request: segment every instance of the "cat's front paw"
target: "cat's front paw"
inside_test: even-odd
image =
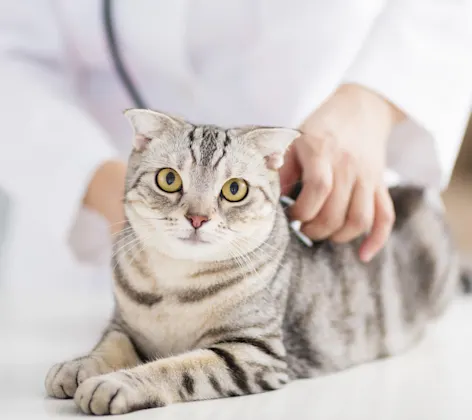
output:
[[[50,397],[59,398],[70,398],[74,397],[76,391],[80,384],[88,378],[100,375],[107,372],[106,364],[96,358],[86,357],[83,358],[57,364],[50,369],[46,378],[45,385],[47,393]]]
[[[114,372],[104,375],[91,378],[83,382],[79,387],[74,398],[76,404],[86,414],[104,415],[109,414],[123,414],[140,409],[152,407],[156,405],[150,403],[143,391],[139,389],[136,383],[131,376],[121,372]]]

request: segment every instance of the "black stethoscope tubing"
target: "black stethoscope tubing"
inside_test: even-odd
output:
[[[113,17],[112,0],[103,0],[103,21],[107,44],[114,67],[123,85],[137,108],[148,108],[138,90],[132,81],[127,70],[120,53],[113,23]]]

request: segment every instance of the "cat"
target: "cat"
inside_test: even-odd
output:
[[[127,223],[114,243],[114,276],[115,310],[109,326],[89,355],[51,367],[45,383],[48,395],[57,398],[73,398],[83,412],[100,415],[122,413],[181,402],[245,395],[278,389],[294,379],[318,376],[405,351],[420,339],[429,321],[442,313],[458,288],[460,273],[458,258],[441,213],[419,188],[396,187],[390,190],[395,205],[396,219],[392,235],[383,250],[369,263],[360,263],[357,254],[360,239],[345,245],[322,241],[307,247],[289,228],[286,215],[279,201],[280,185],[277,169],[282,165],[284,152],[300,134],[298,130],[266,127],[245,127],[225,129],[214,126],[193,125],[185,120],[151,110],[133,109],[125,112],[135,132],[134,148],[130,156],[124,204]]]

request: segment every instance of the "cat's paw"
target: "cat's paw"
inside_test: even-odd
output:
[[[50,397],[59,398],[70,398],[74,397],[76,391],[80,384],[88,378],[100,375],[107,372],[107,370],[103,362],[95,358],[87,357],[57,364],[50,369],[46,378],[45,385],[47,393]]]
[[[104,415],[109,414],[123,414],[143,408],[149,408],[151,405],[146,402],[146,397],[144,392],[140,391],[133,380],[128,376],[122,372],[115,372],[96,377],[90,378],[82,383],[79,387],[75,395],[74,400],[78,407],[86,414]]]

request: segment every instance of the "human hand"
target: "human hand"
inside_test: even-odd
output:
[[[119,161],[107,161],[98,168],[89,184],[86,194],[83,201],[85,206],[97,212],[107,219],[110,231],[113,234],[121,230],[124,222],[124,209],[123,202],[126,171],[126,163]]]
[[[291,218],[302,222],[301,231],[313,240],[329,239],[341,244],[368,233],[360,248],[359,253],[361,260],[368,262],[383,247],[391,232],[395,217],[392,201],[383,180],[385,166],[386,144],[393,126],[403,118],[403,114],[387,101],[376,94],[358,85],[343,85],[303,123],[301,130],[304,134],[296,140],[286,155],[284,165],[280,171],[282,194],[288,194],[298,180],[302,180],[303,186],[299,196],[290,211]]]

